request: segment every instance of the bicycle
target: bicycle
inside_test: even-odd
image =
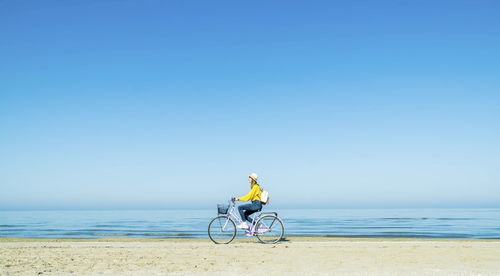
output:
[[[235,212],[235,201],[233,197],[230,204],[217,204],[218,216],[211,220],[208,226],[208,234],[211,240],[216,244],[228,244],[236,237],[237,229],[235,221],[239,224],[243,222]],[[260,212],[259,214],[255,213],[253,217],[252,222],[248,229],[244,231],[248,237],[256,236],[260,242],[268,244],[274,244],[281,240],[284,234],[284,228],[283,223],[276,212]]]

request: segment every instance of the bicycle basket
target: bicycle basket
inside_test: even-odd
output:
[[[217,209],[219,214],[226,214],[228,213],[229,205],[227,204],[217,204]]]

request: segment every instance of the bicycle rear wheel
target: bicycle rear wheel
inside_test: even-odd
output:
[[[208,229],[208,233],[209,237],[214,243],[219,244],[226,244],[231,242],[235,238],[236,234],[236,226],[232,219],[227,216],[218,216],[212,220],[209,224]]]
[[[284,227],[282,221],[276,216],[271,215],[267,215],[262,217],[258,220],[256,224],[255,233],[257,237],[261,242],[266,243],[275,243],[282,239],[284,232]]]

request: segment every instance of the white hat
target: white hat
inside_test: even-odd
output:
[[[249,176],[251,178],[256,181],[257,181],[258,177],[259,176],[255,173],[251,173]]]

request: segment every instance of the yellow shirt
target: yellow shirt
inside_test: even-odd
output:
[[[255,184],[251,189],[251,191],[246,195],[238,199],[241,201],[250,201],[261,200],[261,195],[260,188],[258,184]]]

